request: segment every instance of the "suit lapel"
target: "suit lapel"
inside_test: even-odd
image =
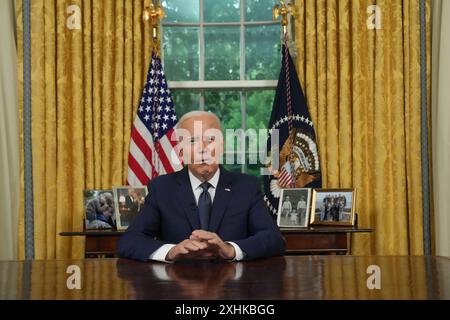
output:
[[[219,227],[228,205],[232,197],[231,182],[230,175],[221,165],[220,170],[220,176],[214,198],[211,216],[209,228],[209,231],[213,232],[217,231]]]
[[[192,230],[200,229],[200,224],[199,215],[197,211],[196,201],[194,196],[189,178],[188,171],[187,167],[186,167],[180,171],[177,178],[178,182],[177,191],[177,196],[181,203],[185,214],[190,223]]]

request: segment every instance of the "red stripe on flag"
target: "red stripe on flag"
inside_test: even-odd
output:
[[[152,160],[152,151],[149,145],[140,134],[137,129],[133,126],[131,134],[131,138],[144,155],[145,157],[148,161],[149,162],[152,169],[151,176],[152,177],[158,176],[158,174],[156,170],[155,171],[155,166]],[[137,160],[136,158],[137,162],[140,162]]]
[[[174,129],[172,127],[172,129],[168,131],[166,135],[172,146],[174,150],[174,151],[178,158],[180,162],[181,166],[183,166],[183,160],[180,156],[178,144],[178,141],[176,137],[176,133]]]
[[[166,134],[167,137],[169,141],[173,148],[174,147],[178,144],[178,141],[176,139],[176,133],[173,128],[169,130]]]
[[[279,181],[280,185],[285,186],[286,186],[292,183],[292,176],[283,168],[279,177]]]
[[[173,167],[172,167],[171,163],[168,158],[164,151],[164,150],[158,140],[155,144],[155,149],[165,169],[166,173],[170,173],[174,171]]]
[[[182,168],[183,166],[183,160],[180,155],[180,150],[178,146],[177,134],[176,133],[174,129],[172,129],[166,134],[168,134],[167,137],[169,139],[170,143],[172,146],[174,151],[177,156],[177,157],[180,162]]]
[[[136,160],[131,153],[129,153],[128,160],[128,166],[134,173],[137,178],[138,178],[142,185],[146,185],[150,180],[150,177],[146,174],[142,168]]]
[[[131,138],[141,151],[152,166],[153,166],[152,159],[152,151],[149,146],[142,137],[134,126],[133,126],[131,134]]]

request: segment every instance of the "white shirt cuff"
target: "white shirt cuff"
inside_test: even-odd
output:
[[[245,258],[245,254],[244,253],[241,249],[236,243],[232,242],[225,242],[233,246],[235,250],[235,259],[234,257],[233,261],[241,261]]]
[[[172,262],[166,260],[167,253],[176,245],[172,244],[164,244],[150,255],[149,258],[151,260],[169,263]],[[234,261],[240,261],[244,260],[245,256],[244,252],[241,249],[236,243],[232,242],[226,242],[228,243],[234,247],[235,251],[235,256],[233,260]]]
[[[171,261],[167,261],[166,258],[166,257],[168,253],[175,245],[173,244],[165,244],[163,245],[152,253],[149,258],[151,260],[169,263]]]

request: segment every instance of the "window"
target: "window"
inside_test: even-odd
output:
[[[270,117],[280,67],[281,31],[280,23],[272,20],[273,0],[166,0],[162,2],[166,15],[162,25],[162,51],[165,71],[174,100],[177,114],[181,115],[191,110],[200,109],[214,112],[221,118],[224,129],[258,129],[266,128]],[[246,160],[244,164],[224,164],[228,169],[258,175],[260,165],[250,165]],[[237,151],[249,157],[248,149]],[[265,144],[266,140],[258,142]]]

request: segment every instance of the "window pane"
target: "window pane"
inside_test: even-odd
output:
[[[241,120],[240,97],[240,93],[237,91],[208,91],[204,93],[205,101],[205,110],[213,112],[218,116],[221,121],[224,130],[228,128],[234,129],[241,128]]]
[[[265,131],[260,132],[259,130],[267,128],[271,113],[275,90],[260,90],[247,93],[247,112],[246,116],[247,128],[251,128],[258,132],[257,140],[247,150],[253,153],[247,155],[247,162],[246,172],[253,175],[258,176],[260,175],[260,168],[262,167],[267,154],[266,147],[269,132]]]
[[[204,0],[204,18],[205,22],[236,22],[240,21],[240,0],[226,0],[228,1],[220,0]]]
[[[269,0],[246,0],[246,18],[245,16],[246,21],[272,21],[272,11],[274,4],[279,1]]]
[[[199,80],[199,42],[198,37],[199,31],[197,27],[171,27],[165,26],[163,34],[164,64],[165,72],[167,76],[168,80],[176,81],[191,80]]]
[[[192,23],[199,22],[199,0],[165,0],[161,2],[165,10],[166,18],[163,20],[166,22],[183,22],[185,23],[190,22]]]
[[[240,36],[239,27],[205,27],[205,80],[239,80],[240,76]]]
[[[193,110],[198,110],[200,105],[200,93],[196,93],[191,91],[181,90],[172,90],[172,96],[174,100],[174,106],[179,120],[183,114]]]
[[[237,129],[241,128],[241,120],[240,93],[237,91],[207,91],[204,96],[205,98],[205,110],[213,112],[218,116],[221,121],[224,138],[224,152],[229,153],[231,158],[227,158],[226,153],[223,159],[224,163],[231,164],[237,164],[237,158],[235,152],[238,148],[237,141],[234,137],[231,139],[227,139],[226,130],[229,129]]]
[[[246,47],[245,53],[246,57],[246,80],[275,80],[279,77],[281,58],[281,30],[279,25],[259,26],[246,27],[245,31]]]
[[[246,122],[247,128],[253,128],[257,130],[260,129],[267,128],[272,110],[273,102],[275,94],[274,88],[269,90],[265,90],[251,91],[247,93],[247,113]]]

